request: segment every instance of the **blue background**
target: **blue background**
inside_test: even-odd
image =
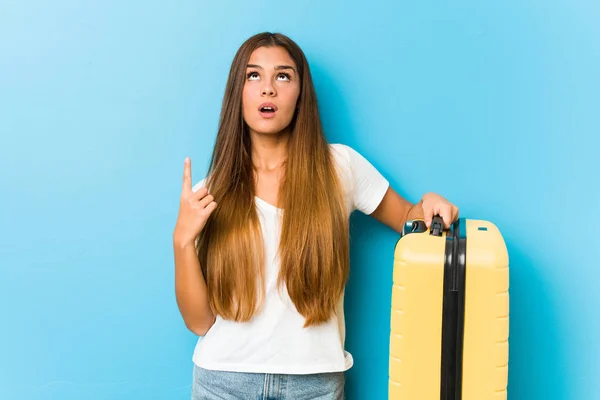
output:
[[[5,1],[0,2],[0,369],[0,398],[8,400],[189,399],[195,336],[185,329],[174,300],[171,235],[176,217],[184,156],[192,156],[194,177],[200,179],[205,172],[215,134],[226,77],[234,52],[247,37],[262,30],[283,31],[299,43],[310,60],[329,140],[354,146],[385,174],[398,191],[414,202],[426,191],[439,192],[461,207],[463,217],[489,219],[499,226],[507,241],[511,263],[510,400],[600,399],[600,317],[600,255],[598,239],[600,193],[597,136],[600,132],[600,3],[589,1],[390,1],[275,3],[175,1]],[[364,215],[353,216],[353,269],[347,297],[348,347],[357,362],[348,375],[348,399],[385,399],[387,391],[387,356],[392,255],[397,234]]]

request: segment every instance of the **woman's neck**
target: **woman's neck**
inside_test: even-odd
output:
[[[289,137],[289,133],[271,134],[261,134],[253,132],[251,133],[252,147],[252,157],[254,166],[257,171],[271,172],[280,168],[287,158],[287,145]]]

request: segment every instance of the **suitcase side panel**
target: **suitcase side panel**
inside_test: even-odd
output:
[[[441,361],[441,337],[445,236],[439,237],[430,236],[428,232],[408,234],[400,239],[395,249],[392,294],[389,370],[389,399],[440,400]]]
[[[463,361],[463,400],[505,400],[507,396],[508,362],[509,300],[508,290],[509,280],[508,255],[505,243],[501,234],[495,225],[487,221],[467,220],[466,272],[464,346]]]

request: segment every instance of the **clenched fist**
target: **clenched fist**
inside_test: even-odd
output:
[[[205,226],[206,222],[211,214],[217,206],[212,195],[209,194],[207,188],[201,188],[195,192],[192,189],[191,164],[191,160],[186,158],[184,164],[183,186],[180,201],[180,206],[175,228],[173,234],[174,243],[182,246],[194,243],[196,238]]]
[[[424,216],[424,220],[428,229],[431,225],[431,223],[434,216],[438,215],[443,219],[444,225],[444,229],[449,229],[451,224],[457,220],[459,215],[459,208],[438,194],[432,193],[426,193],[422,199],[422,205]]]

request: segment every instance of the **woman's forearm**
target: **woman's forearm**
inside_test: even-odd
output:
[[[176,298],[179,309],[185,323],[188,329],[197,335],[202,336],[207,332],[214,322],[215,317],[210,308],[206,283],[198,260],[193,242],[189,243],[179,243],[174,239],[175,279],[175,284]]]

